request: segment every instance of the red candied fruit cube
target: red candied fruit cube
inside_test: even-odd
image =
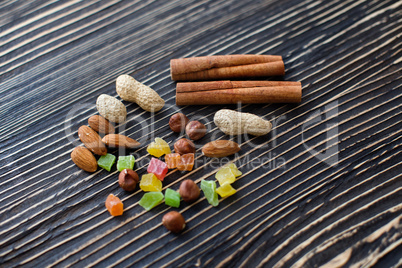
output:
[[[177,169],[182,171],[187,170],[185,171],[190,171],[193,169],[194,163],[194,153],[190,153],[182,155],[181,154],[180,160],[177,166]]]
[[[147,171],[149,173],[153,173],[160,181],[164,181],[163,180],[166,175],[168,171],[168,167],[166,163],[156,158],[152,158],[149,164]]]
[[[176,168],[180,160],[180,154],[176,153],[172,153],[170,154],[166,154],[165,157],[165,161],[169,169],[171,169]]]

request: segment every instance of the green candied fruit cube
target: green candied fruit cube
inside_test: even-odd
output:
[[[133,170],[134,165],[135,161],[135,160],[134,156],[130,155],[126,156],[119,156],[117,164],[117,167],[118,171],[121,171],[125,169],[129,169]]]
[[[157,205],[163,200],[164,196],[161,192],[146,192],[140,200],[139,203],[140,207],[141,206],[148,211],[150,210]]]
[[[165,192],[165,204],[172,207],[178,208],[180,205],[180,197],[181,197],[179,193],[178,192],[173,190],[169,188],[167,188]]]
[[[203,180],[201,182],[201,189],[203,192],[207,200],[212,206],[216,206],[219,204],[218,195],[216,192],[216,185],[215,181],[209,180],[211,181]]]
[[[100,167],[110,172],[112,166],[115,162],[116,157],[114,155],[107,153],[106,155],[102,155],[98,160],[97,162],[99,167]]]

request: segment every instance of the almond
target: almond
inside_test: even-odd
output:
[[[236,153],[241,150],[240,149],[239,145],[235,142],[228,140],[218,140],[207,143],[203,146],[202,151],[205,156],[210,157],[223,157],[231,155]]]
[[[101,134],[106,134],[115,133],[115,131],[114,127],[108,120],[103,117],[99,115],[93,115],[88,119],[88,123],[91,128],[97,132]]]
[[[94,130],[89,127],[85,125],[82,125],[78,130],[78,135],[80,139],[89,150],[98,155],[106,155],[107,153],[107,149],[101,139],[99,135]]]
[[[140,143],[133,139],[123,135],[119,134],[109,134],[105,136],[104,136],[102,140],[107,146],[112,147],[132,148],[138,147],[140,144]]]
[[[80,168],[85,171],[90,172],[95,172],[97,169],[97,162],[93,154],[86,148],[82,146],[75,147],[71,154],[72,161]]]

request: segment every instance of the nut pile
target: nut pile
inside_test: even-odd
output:
[[[88,172],[95,172],[98,166],[110,172],[113,166],[120,172],[117,180],[120,187],[125,191],[134,191],[137,185],[145,192],[138,204],[148,211],[162,202],[171,207],[178,208],[181,200],[187,203],[195,202],[199,197],[202,190],[208,202],[214,206],[219,205],[218,194],[223,198],[235,194],[236,190],[231,185],[241,173],[233,163],[223,167],[216,173],[216,178],[221,186],[216,189],[216,181],[201,180],[200,187],[191,179],[184,180],[177,191],[169,188],[162,193],[162,183],[170,168],[182,171],[193,171],[195,160],[196,147],[194,143],[200,141],[207,133],[207,127],[199,121],[191,121],[184,113],[176,113],[170,117],[168,124],[173,132],[186,134],[187,138],[180,138],[173,144],[174,152],[172,152],[168,143],[161,138],[157,138],[147,146],[147,151],[152,157],[147,169],[147,173],[140,177],[134,169],[135,160],[133,155],[119,156],[116,164],[116,156],[107,152],[109,148],[116,148],[133,149],[142,145],[134,139],[117,133],[112,123],[123,123],[127,117],[127,111],[125,105],[116,98],[102,93],[97,99],[96,105],[99,115],[93,115],[88,120],[88,124],[78,128],[78,136],[84,146],[77,146],[71,153],[72,161],[80,168]],[[257,136],[267,134],[271,129],[271,123],[255,115],[223,109],[215,114],[214,121],[217,127],[226,134],[231,135],[249,134]],[[137,103],[139,107],[149,112],[156,112],[162,109],[165,103],[163,99],[151,88],[140,83],[130,76],[122,75],[117,78],[116,85],[116,91],[123,100]],[[223,157],[235,154],[241,149],[237,143],[229,140],[216,140],[203,145],[202,154],[207,157]],[[169,230],[175,233],[181,232],[185,227],[185,220],[179,212],[171,211],[163,217],[162,224]],[[118,216],[123,214],[123,204],[117,196],[111,194],[106,199],[105,206],[112,216]],[[97,161],[94,154],[100,156]],[[164,156],[164,161],[158,158]]]

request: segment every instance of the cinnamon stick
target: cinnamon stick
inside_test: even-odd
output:
[[[297,103],[301,101],[302,88],[300,82],[276,81],[214,81],[210,82],[193,82],[177,83],[176,94],[176,105],[205,105],[228,104],[234,104],[239,102],[246,103]]]
[[[255,77],[270,76],[284,75],[284,64],[281,56],[273,55],[225,55],[223,56],[210,56],[186,58],[176,59],[172,59],[170,63],[171,67],[171,76],[172,80],[180,81],[203,80]]]

